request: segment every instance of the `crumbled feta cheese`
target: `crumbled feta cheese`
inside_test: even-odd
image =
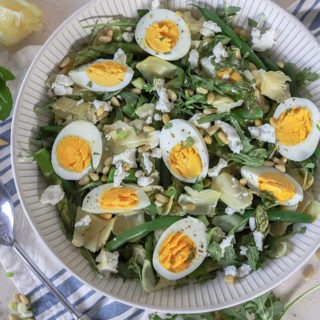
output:
[[[240,152],[243,148],[243,146],[240,137],[236,131],[232,126],[225,122],[220,120],[219,120],[214,123],[217,124],[218,124],[223,132],[227,135],[228,141],[228,145],[231,150],[234,153],[240,153]]]
[[[209,129],[211,125],[211,123],[210,122],[202,124],[199,124],[197,120],[204,116],[202,113],[197,113],[193,115],[188,121],[195,125],[196,127],[205,129]]]
[[[206,37],[213,36],[217,33],[221,32],[221,29],[215,22],[211,21],[205,21],[203,24],[202,28],[200,30],[201,35],[205,36]]]
[[[77,228],[86,228],[90,225],[91,219],[92,218],[88,215],[86,215],[83,217],[75,223],[74,227]]]
[[[49,204],[54,205],[55,205],[62,200],[65,194],[60,185],[51,185],[47,187],[42,194],[40,199],[40,203],[41,205],[49,203]]]
[[[226,266],[224,269],[225,276],[230,275],[234,277],[238,276],[237,275],[237,270],[236,266],[230,265],[231,266]]]
[[[142,187],[145,187],[150,185],[154,182],[154,178],[152,177],[142,176],[137,179],[137,184]]]
[[[206,57],[205,57],[200,60],[200,63],[202,67],[204,72],[209,76],[214,77],[216,76],[216,72],[215,67],[212,63],[210,58]]]
[[[156,130],[149,133],[150,139],[151,140],[149,144],[150,144],[151,149],[152,149],[156,148],[159,144],[160,140],[160,131],[158,130]]]
[[[161,115],[158,113],[157,112],[154,116],[154,120],[157,121],[161,121],[162,119]]]
[[[254,241],[256,246],[259,251],[263,251],[263,244],[264,234],[262,232],[255,230],[253,233]]]
[[[228,246],[232,245],[232,242],[234,238],[234,235],[231,235],[229,236],[223,240],[220,244],[220,247],[222,251],[222,257],[224,256],[225,250]]]
[[[51,88],[54,94],[58,96],[68,95],[72,94],[73,90],[72,86],[74,83],[70,77],[66,75],[58,74],[56,77],[54,82],[52,83]]]
[[[189,54],[189,56],[188,61],[192,70],[194,70],[198,68],[199,60],[199,53],[196,49],[192,49]]]
[[[250,133],[252,138],[255,138],[259,140],[260,141],[271,143],[276,143],[276,137],[275,128],[271,125],[267,123],[259,126],[256,126],[248,127],[248,129]]]
[[[99,108],[103,108],[104,111],[111,112],[112,110],[113,109],[110,101],[106,102],[104,101],[94,100],[92,103],[92,104],[95,108],[97,111]]]
[[[248,248],[245,246],[240,246],[240,255],[245,256],[247,255]]]
[[[123,167],[123,163],[122,162],[118,162],[116,166],[116,169],[114,173],[114,186],[116,187],[120,187],[122,183],[122,181],[130,174],[126,172]]]
[[[256,227],[255,217],[250,217],[249,220],[249,226],[251,230],[252,231],[253,231],[257,228]]]
[[[57,74],[54,83],[59,84],[65,86],[71,86],[75,83],[73,81],[69,76],[61,74]]]
[[[136,155],[136,149],[132,148],[133,149],[127,149],[123,152],[116,155],[114,155],[112,163],[114,165],[118,165],[119,163],[123,164],[124,162],[129,164],[131,168],[137,168]]]
[[[215,166],[211,168],[209,168],[208,172],[208,176],[211,177],[217,177],[220,173],[223,168],[227,167],[228,163],[227,161],[222,158],[220,158],[218,164]]]
[[[152,116],[148,116],[145,121],[146,124],[151,124],[153,121],[153,117]]]
[[[134,33],[130,32],[123,32],[122,35],[123,40],[128,43],[132,42],[134,37]]]
[[[142,154],[143,164],[146,171],[148,175],[152,172],[153,168],[153,164],[151,160],[149,159],[150,153],[146,152],[143,152]]]
[[[252,270],[251,266],[247,264],[244,264],[240,266],[237,270],[237,277],[241,278],[244,277],[249,274]]]
[[[155,148],[151,150],[151,157],[155,158],[159,158],[157,159],[161,158],[162,154],[161,156],[161,149],[159,148]]]
[[[144,172],[141,170],[137,170],[135,173],[135,177],[138,178],[144,176]]]
[[[232,215],[236,212],[238,211],[232,208],[228,207],[226,208],[225,209],[225,213],[228,215]]]
[[[159,98],[156,104],[155,109],[164,113],[168,113],[171,112],[174,106],[175,105],[171,102],[169,100],[166,88],[164,86],[165,83],[163,79],[156,79],[155,82],[154,90],[156,91]]]
[[[114,54],[113,61],[117,62],[124,65],[126,64],[126,61],[127,57],[124,51],[120,48],[118,48],[118,49]]]
[[[100,272],[109,271],[107,272],[117,273],[118,271],[117,269],[119,256],[119,252],[115,251],[116,252],[111,252],[104,250],[106,249],[101,249],[100,254],[96,257],[95,261],[98,262],[97,267],[97,268]]]
[[[73,88],[71,87],[67,87],[59,84],[55,84],[53,88],[52,89],[54,94],[57,96],[71,95],[73,92]]]
[[[215,46],[212,51],[213,55],[212,57],[216,58],[214,59],[215,63],[219,63],[221,62],[223,58],[227,58],[228,57],[228,53],[227,52],[223,46],[221,42],[218,42]]]
[[[253,28],[251,32],[252,43],[252,47],[255,51],[262,52],[269,49],[274,45],[275,41],[275,30],[271,29],[263,33],[257,28]]]
[[[132,254],[133,256],[140,265],[143,265],[144,261],[144,260],[146,257],[146,251],[143,245],[137,244],[139,245],[134,245],[132,249]]]

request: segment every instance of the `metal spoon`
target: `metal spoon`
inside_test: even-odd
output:
[[[61,302],[69,311],[72,315],[74,319],[83,320],[90,320],[90,318],[85,315],[82,315],[59,291],[52,283],[42,271],[32,262],[30,258],[15,239],[14,232],[14,209],[13,204],[11,198],[9,194],[1,182],[0,183],[0,244],[12,247],[14,250],[21,258],[30,270],[32,270],[34,273],[43,283]]]

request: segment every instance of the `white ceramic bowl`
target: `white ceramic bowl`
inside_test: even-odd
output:
[[[151,294],[144,293],[138,281],[124,281],[113,277],[104,279],[96,278],[89,265],[77,249],[66,239],[61,230],[60,223],[56,210],[51,206],[40,206],[39,199],[46,185],[36,164],[18,161],[20,156],[32,153],[33,149],[29,141],[38,125],[43,125],[48,119],[42,115],[36,115],[33,111],[34,105],[44,103],[48,100],[44,84],[49,74],[56,69],[59,62],[71,48],[76,49],[75,42],[89,34],[91,29],[83,29],[82,25],[96,22],[96,17],[83,23],[82,19],[97,16],[122,14],[126,16],[136,16],[136,8],[148,8],[148,1],[144,0],[127,1],[123,0],[97,0],[87,4],[64,22],[48,40],[34,61],[23,83],[15,109],[12,134],[12,158],[14,177],[22,205],[33,227],[47,245],[53,255],[57,256],[66,267],[85,283],[106,295],[130,305],[175,313],[185,313],[202,312],[221,309],[247,301],[273,288],[302,266],[318,247],[320,240],[320,218],[308,227],[307,233],[300,235],[296,235],[290,238],[288,255],[281,259],[270,260],[259,270],[231,285],[224,282],[222,273],[215,279],[202,285],[192,284],[179,289],[170,288]],[[307,66],[319,73],[320,63],[319,44],[301,23],[277,5],[270,1],[260,0],[228,0],[226,5],[234,5],[242,8],[237,17],[235,24],[246,25],[247,17],[256,18],[263,12],[267,18],[267,25],[277,31],[277,42],[272,50],[275,61],[290,61],[300,70]],[[308,86],[306,92],[316,104],[320,106],[320,80]],[[186,6],[187,1],[173,0],[169,2],[171,8],[179,9]],[[223,1],[209,0],[205,2],[206,7],[223,6]],[[320,194],[319,181],[315,186],[316,194]],[[195,4],[201,5],[205,1],[194,1]]]

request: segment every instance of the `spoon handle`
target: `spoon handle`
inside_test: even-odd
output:
[[[85,315],[83,315],[77,310],[75,308],[60,292],[52,283],[48,278],[35,264],[31,263],[31,259],[30,258],[20,245],[16,242],[11,246],[20,257],[22,259],[29,269],[33,271],[35,275],[39,278],[48,289],[50,291],[54,294],[69,311],[72,315],[74,319],[81,320],[90,320],[90,318]]]

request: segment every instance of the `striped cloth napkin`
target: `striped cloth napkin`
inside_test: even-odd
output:
[[[150,311],[135,308],[113,300],[105,296],[85,285],[64,268],[62,264],[50,253],[42,241],[33,230],[22,211],[16,191],[12,175],[10,159],[10,143],[11,117],[0,124],[0,138],[8,142],[7,146],[0,147],[0,178],[12,197],[15,208],[16,220],[15,231],[17,240],[33,260],[67,298],[81,311],[94,320],[104,320],[108,319],[119,320],[145,320],[149,318]],[[14,274],[13,280],[18,289],[31,298],[34,309],[35,319],[40,320],[68,320],[73,318],[57,299],[35,278],[11,249],[0,245],[0,257],[4,268]],[[320,0],[302,0],[298,1],[277,1],[284,3],[288,10],[307,26],[317,39],[320,40]],[[17,54],[9,65],[5,60],[5,56],[1,53],[0,64],[5,65],[12,70],[19,70],[19,74],[22,76],[31,59],[40,47],[27,47]],[[14,96],[22,79],[18,78],[11,86]]]

